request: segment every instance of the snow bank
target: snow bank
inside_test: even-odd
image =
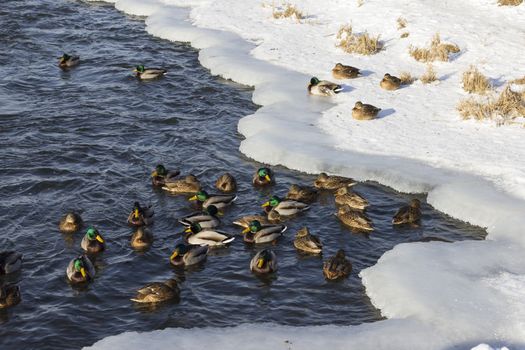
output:
[[[308,16],[302,23],[271,18],[270,2],[247,0],[116,0],[115,7],[130,14],[146,16],[147,32],[172,41],[186,41],[200,50],[199,60],[215,74],[255,87],[253,101],[262,106],[256,113],[240,120],[238,130],[246,137],[239,149],[248,156],[268,164],[280,164],[309,173],[324,171],[379,182],[404,192],[427,192],[429,204],[450,215],[486,228],[489,234],[487,241],[403,244],[386,253],[376,265],[360,272],[367,294],[388,320],[354,327],[286,327],[274,325],[242,325],[232,328],[211,328],[173,329],[140,334],[128,333],[104,339],[94,345],[93,349],[112,349],[167,348],[175,343],[183,349],[279,349],[316,349],[321,346],[334,349],[433,349],[472,348],[481,342],[514,348],[525,348],[525,260],[522,253],[525,243],[525,140],[522,126],[496,127],[493,123],[461,122],[454,109],[459,99],[467,96],[460,87],[461,73],[474,63],[499,86],[505,81],[525,75],[525,62],[520,49],[525,43],[525,6],[497,7],[496,1],[478,0],[451,2],[393,0],[387,3],[377,0],[366,0],[360,8],[356,2],[344,0],[319,1],[305,0],[295,2]],[[426,45],[436,31],[443,39],[458,44],[462,50],[451,62],[434,64],[441,80],[438,84],[424,85],[417,83],[394,92],[379,90],[378,83],[383,74],[409,71],[419,76],[426,66],[415,62],[407,53],[408,44]],[[311,74],[326,79],[335,61],[362,67],[365,77],[343,82],[346,92],[330,99],[307,96],[305,88]],[[351,21],[356,30],[380,34],[386,49],[374,56],[362,57],[344,54],[334,46],[337,28]],[[384,108],[380,119],[368,122],[351,120],[350,111],[356,99]],[[401,15],[408,20],[409,39],[400,39],[395,20]],[[190,6],[191,11],[175,6]]]

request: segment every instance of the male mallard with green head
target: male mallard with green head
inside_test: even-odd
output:
[[[209,246],[191,245],[181,243],[177,244],[170,258],[170,262],[173,266],[180,267],[188,266],[196,264],[203,262],[206,258],[209,250]]]
[[[309,93],[313,95],[324,96],[332,96],[342,91],[342,86],[322,79],[322,81],[315,77],[312,77],[307,88]]]
[[[200,190],[197,194],[189,198],[190,201],[197,201],[202,204],[203,209],[209,207],[207,206],[213,205],[219,210],[224,209],[233,203],[237,199],[237,195],[219,194],[208,194],[205,190]]]
[[[283,233],[287,228],[285,225],[262,225],[258,220],[253,220],[242,232],[244,241],[248,243],[269,243],[274,241],[281,237]]]
[[[277,259],[276,254],[272,251],[268,249],[265,249],[260,251],[254,256],[250,262],[250,270],[255,273],[260,274],[265,274],[272,273],[277,271]]]
[[[76,284],[90,282],[94,279],[96,273],[93,265],[90,259],[86,255],[82,255],[72,260],[71,260],[67,268],[66,273],[68,280],[72,283]]]
[[[138,78],[142,80],[146,80],[155,79],[159,78],[163,76],[167,73],[167,70],[160,68],[145,68],[144,65],[139,65],[133,71]]]
[[[89,254],[95,254],[104,251],[105,247],[105,241],[96,228],[90,227],[87,231],[81,242],[81,248]]]
[[[75,66],[79,64],[80,59],[79,56],[71,56],[65,53],[59,58],[59,67],[64,68],[70,68]]]
[[[278,197],[274,195],[266,202],[262,204],[262,208],[267,208],[268,212],[274,211],[279,214],[280,219],[283,219],[287,217],[293,216],[305,210],[309,209],[309,206],[305,203],[293,200],[283,200]]]
[[[128,217],[127,221],[129,225],[134,226],[145,226],[153,224],[153,218],[154,212],[151,206],[146,207],[142,207],[139,202],[135,202],[132,210]]]
[[[264,167],[258,169],[256,173],[254,175],[252,181],[254,186],[264,186],[271,185],[275,184],[275,179],[273,171],[270,168]]]
[[[199,223],[195,223],[184,230],[187,234],[185,237],[186,242],[192,245],[206,245],[212,248],[223,247],[232,242],[235,238],[234,236],[223,232],[208,228],[209,229],[202,228]]]
[[[220,220],[217,216],[219,211],[215,205],[210,205],[205,208],[204,207],[202,212],[191,214],[183,218],[179,219],[179,223],[187,227],[197,223],[204,229],[214,228],[220,226]]]
[[[166,182],[172,181],[174,179],[181,173],[177,170],[169,171],[161,164],[159,164],[152,173],[151,176],[152,184],[155,186],[164,186]]]

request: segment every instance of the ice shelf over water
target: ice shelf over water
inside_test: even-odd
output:
[[[184,41],[199,49],[199,60],[211,73],[254,87],[253,101],[262,106],[257,112],[240,120],[238,130],[245,138],[239,149],[254,160],[274,165],[278,164],[309,173],[326,172],[353,177],[359,180],[374,180],[400,191],[428,193],[428,202],[438,210],[469,223],[487,228],[487,241],[437,242],[401,244],[383,255],[377,264],[360,272],[368,296],[388,320],[357,326],[288,327],[270,324],[256,325],[246,324],[231,328],[169,329],[144,333],[132,332],[106,338],[93,345],[92,349],[171,349],[174,340],[181,349],[371,349],[467,349],[476,346],[477,350],[507,346],[511,349],[525,348],[525,262],[523,251],[525,244],[525,129],[520,124],[497,127],[494,122],[462,121],[454,107],[466,94],[461,87],[461,75],[472,63],[491,79],[497,90],[507,81],[525,76],[525,4],[500,8],[494,0],[438,1],[430,0],[365,0],[361,7],[356,0],[299,0],[292,2],[308,16],[301,21],[272,18],[272,1],[234,0],[120,0],[113,1],[118,9],[133,15],[146,16],[147,31],[155,36],[174,41]],[[393,92],[382,91],[377,85],[384,73],[398,74],[405,70],[419,77],[427,67],[408,56],[408,45],[426,46],[437,31],[443,40],[457,44],[462,50],[449,62],[434,63],[440,82],[427,85],[417,83]],[[337,62],[361,67],[364,77],[343,82],[344,92],[333,98],[312,97],[306,94],[306,85],[312,75],[331,80],[330,69]],[[335,34],[340,26],[349,22],[357,32],[379,34],[386,47],[374,56],[349,55],[335,47]],[[351,109],[357,99],[383,108],[379,120],[357,121],[351,118]],[[400,32],[395,21],[401,16],[407,20],[408,26]],[[403,30],[411,34],[405,39],[399,39]]]

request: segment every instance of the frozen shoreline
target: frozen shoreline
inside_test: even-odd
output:
[[[453,62],[436,65],[439,71],[452,76],[439,85],[428,87],[412,86],[394,93],[386,93],[370,87],[379,75],[344,82],[354,89],[331,100],[307,96],[305,89],[311,71],[326,79],[335,59],[348,63],[358,62],[360,58],[339,53],[317,60],[306,54],[309,50],[330,50],[314,39],[317,31],[333,31],[322,26],[311,33],[293,22],[278,23],[291,32],[276,38],[270,28],[275,21],[260,15],[266,10],[252,0],[242,3],[234,1],[119,0],[115,6],[126,13],[146,16],[147,32],[168,40],[189,42],[200,51],[198,60],[214,74],[255,87],[253,101],[262,106],[256,113],[239,120],[239,130],[246,138],[239,147],[244,154],[259,161],[313,173],[324,171],[355,177],[360,180],[374,180],[404,192],[427,192],[429,203],[439,210],[470,223],[488,228],[487,241],[475,242],[403,244],[386,253],[376,265],[361,272],[362,280],[372,301],[389,320],[352,327],[323,326],[294,328],[270,325],[247,325],[226,329],[200,329],[155,331],[145,335],[129,333],[105,339],[94,345],[95,349],[114,348],[140,349],[142,345],[165,347],[175,336],[182,347],[219,349],[239,347],[258,349],[283,347],[283,340],[290,340],[296,348],[307,349],[328,346],[332,348],[416,349],[420,348],[433,349],[466,348],[484,341],[494,345],[510,344],[519,347],[525,347],[525,307],[521,291],[525,285],[525,262],[522,258],[525,203],[525,161],[525,140],[517,127],[498,128],[488,123],[463,122],[447,107],[446,116],[433,116],[438,122],[425,122],[415,128],[409,106],[422,98],[418,90],[425,90],[432,100],[447,106],[446,100],[458,94],[448,86],[455,84],[459,90],[458,76],[452,72]],[[395,142],[406,130],[409,143],[420,139],[418,133],[432,137],[431,129],[441,125],[445,133],[460,127],[463,137],[475,131],[488,138],[474,144],[476,151],[464,148],[466,154],[490,152],[492,142],[504,140],[509,143],[506,147],[494,147],[481,164],[451,155],[442,159],[448,148],[434,145],[433,149],[444,148],[426,159],[417,154],[410,159],[402,155],[408,144]],[[404,100],[394,114],[381,119],[377,126],[347,119],[351,101],[355,101],[363,91],[374,92],[365,102],[385,104],[393,99]],[[379,65],[376,74],[392,68],[381,57],[362,58],[362,65]],[[319,22],[338,15],[315,7],[312,1],[304,1],[304,5],[319,15]],[[194,6],[190,16],[197,26],[231,30],[236,33],[196,27],[187,21],[188,11],[174,6]],[[293,50],[302,45],[307,47],[305,55],[299,55],[297,66],[292,68]],[[365,143],[370,138],[380,139],[392,147],[390,155],[376,143]],[[286,44],[295,35],[305,35],[311,42]],[[491,67],[509,78],[513,67]],[[458,148],[469,146],[469,139],[452,144]],[[469,39],[451,35],[462,47]],[[428,144],[417,144],[417,151],[428,152]],[[249,43],[237,35],[238,31],[259,45]],[[488,1],[476,1],[482,9],[490,5]],[[364,153],[359,141],[372,148]],[[275,58],[271,51],[281,50],[283,55]],[[356,27],[364,20],[351,18]],[[334,1],[334,8],[344,5],[341,1]],[[509,52],[497,52],[502,58]],[[395,23],[398,14],[390,15]],[[521,5],[516,15],[524,12]],[[520,30],[515,23],[511,30]],[[512,15],[512,9],[502,9]],[[270,50],[271,45],[280,50]]]

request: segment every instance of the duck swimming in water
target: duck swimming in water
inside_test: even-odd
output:
[[[251,222],[253,221],[257,221],[262,225],[266,225],[270,224],[266,216],[260,215],[248,215],[243,217],[242,217],[234,221],[233,222],[234,225],[239,226],[243,228],[247,228],[249,227]]]
[[[210,248],[223,247],[232,242],[236,238],[229,234],[219,231],[212,229],[205,229],[201,227],[199,223],[194,223],[184,231],[188,233],[185,237],[185,240],[192,245],[206,245],[210,247]]]
[[[417,226],[421,218],[421,202],[417,199],[412,199],[408,206],[404,206],[397,211],[392,220],[392,224],[396,225],[407,224],[411,224]]]
[[[202,246],[198,245],[191,245],[180,243],[175,248],[170,258],[170,263],[174,266],[182,267],[197,264],[206,260],[209,249],[207,245]]]
[[[14,251],[4,251],[0,253],[0,276],[9,274],[14,273],[20,270],[22,265],[22,254],[18,253]]]
[[[308,92],[313,95],[324,96],[333,96],[338,93],[342,91],[342,86],[322,79],[322,81],[315,77],[312,77],[307,88]]]
[[[197,193],[201,188],[200,182],[195,176],[191,174],[182,179],[178,179],[171,181],[165,183],[162,189],[169,192],[173,194],[188,194]]]
[[[237,184],[235,178],[229,173],[225,173],[218,178],[215,184],[216,188],[221,191],[227,193],[235,192],[237,189]]]
[[[21,297],[20,288],[16,285],[8,284],[0,287],[0,309],[3,309],[17,305],[21,301]]]
[[[138,250],[145,250],[149,248],[153,242],[153,234],[146,228],[142,226],[143,227],[138,227],[138,228],[133,234],[131,238],[131,242],[130,243],[133,249]]]
[[[138,290],[136,296],[129,300],[139,303],[158,303],[167,301],[175,298],[179,296],[180,292],[180,288],[178,286],[178,282],[174,279],[170,279],[164,282],[154,282],[147,285]]]
[[[354,209],[359,210],[365,210],[369,205],[368,201],[364,198],[358,194],[352,191],[347,187],[341,187],[336,191],[335,196],[335,203],[339,205],[347,205]]]
[[[342,223],[347,226],[353,229],[360,231],[365,231],[369,232],[374,230],[371,219],[362,211],[354,209],[347,205],[343,205],[338,209],[337,216]]]
[[[155,79],[159,78],[167,74],[167,70],[160,68],[145,68],[144,65],[138,65],[133,71],[138,78],[142,80],[146,80]]]
[[[257,243],[255,244],[264,243],[269,243],[277,240],[283,233],[287,228],[285,225],[262,225],[259,221],[255,220],[250,222],[249,226],[242,231],[244,241],[248,243]]]
[[[277,259],[276,254],[272,251],[268,249],[265,249],[260,251],[254,256],[250,262],[250,270],[255,273],[260,274],[264,274],[273,273],[277,271]]]
[[[64,233],[74,233],[78,231],[82,226],[83,222],[81,216],[78,214],[73,212],[69,212],[61,218],[59,224],[59,230]]]
[[[269,168],[265,167],[262,167],[257,170],[253,177],[252,182],[254,186],[264,186],[271,185],[275,184],[275,179],[273,171]]]
[[[233,203],[237,199],[237,195],[219,194],[215,194],[209,195],[206,191],[202,190],[195,195],[189,198],[190,202],[196,200],[201,203],[203,208],[207,208],[208,206],[213,205],[219,210],[225,209],[225,208]]]
[[[306,227],[304,227],[298,231],[295,238],[294,243],[295,248],[301,251],[312,254],[321,254],[322,250],[322,246],[321,242],[317,236],[311,235]]]
[[[127,221],[129,225],[136,226],[145,226],[153,224],[153,217],[154,213],[152,209],[151,210],[151,205],[147,207],[142,207],[139,202],[134,202],[134,206],[131,212],[128,217]]]
[[[348,277],[352,270],[352,264],[346,259],[344,250],[340,249],[335,256],[331,257],[326,261],[324,262],[323,267],[323,273],[326,279],[330,280],[334,280]]]
[[[293,200],[305,203],[310,203],[314,202],[317,198],[318,194],[316,190],[306,186],[301,186],[294,184],[292,184],[286,196],[286,200]]]
[[[70,68],[75,66],[79,64],[80,59],[79,56],[71,56],[65,53],[59,58],[59,67],[64,68]]]
[[[272,196],[269,201],[265,202],[262,206],[264,208],[270,208],[269,213],[273,211],[278,214],[281,220],[295,215],[310,208],[307,204],[293,200],[282,200],[276,196]],[[273,219],[269,217],[270,221]]]
[[[204,229],[214,228],[220,226],[220,220],[217,216],[219,211],[215,205],[210,205],[205,208],[204,207],[202,212],[192,214],[180,219],[178,222],[187,227],[189,227],[193,224],[198,224]]]
[[[350,178],[338,176],[330,176],[323,172],[324,173],[320,173],[314,183],[314,186],[319,189],[328,190],[336,190],[342,187],[349,187],[358,183]]]
[[[91,226],[87,231],[81,242],[81,248],[89,254],[95,254],[104,251],[105,247],[105,242],[98,230]]]
[[[94,278],[96,273],[93,265],[90,259],[86,255],[82,255],[72,260],[71,260],[67,268],[66,273],[68,279],[71,283],[78,284],[82,283],[91,282]]]
[[[169,171],[161,164],[159,164],[152,173],[151,176],[152,184],[155,186],[164,186],[166,182],[169,182],[175,179],[180,173],[181,172],[177,170]]]

